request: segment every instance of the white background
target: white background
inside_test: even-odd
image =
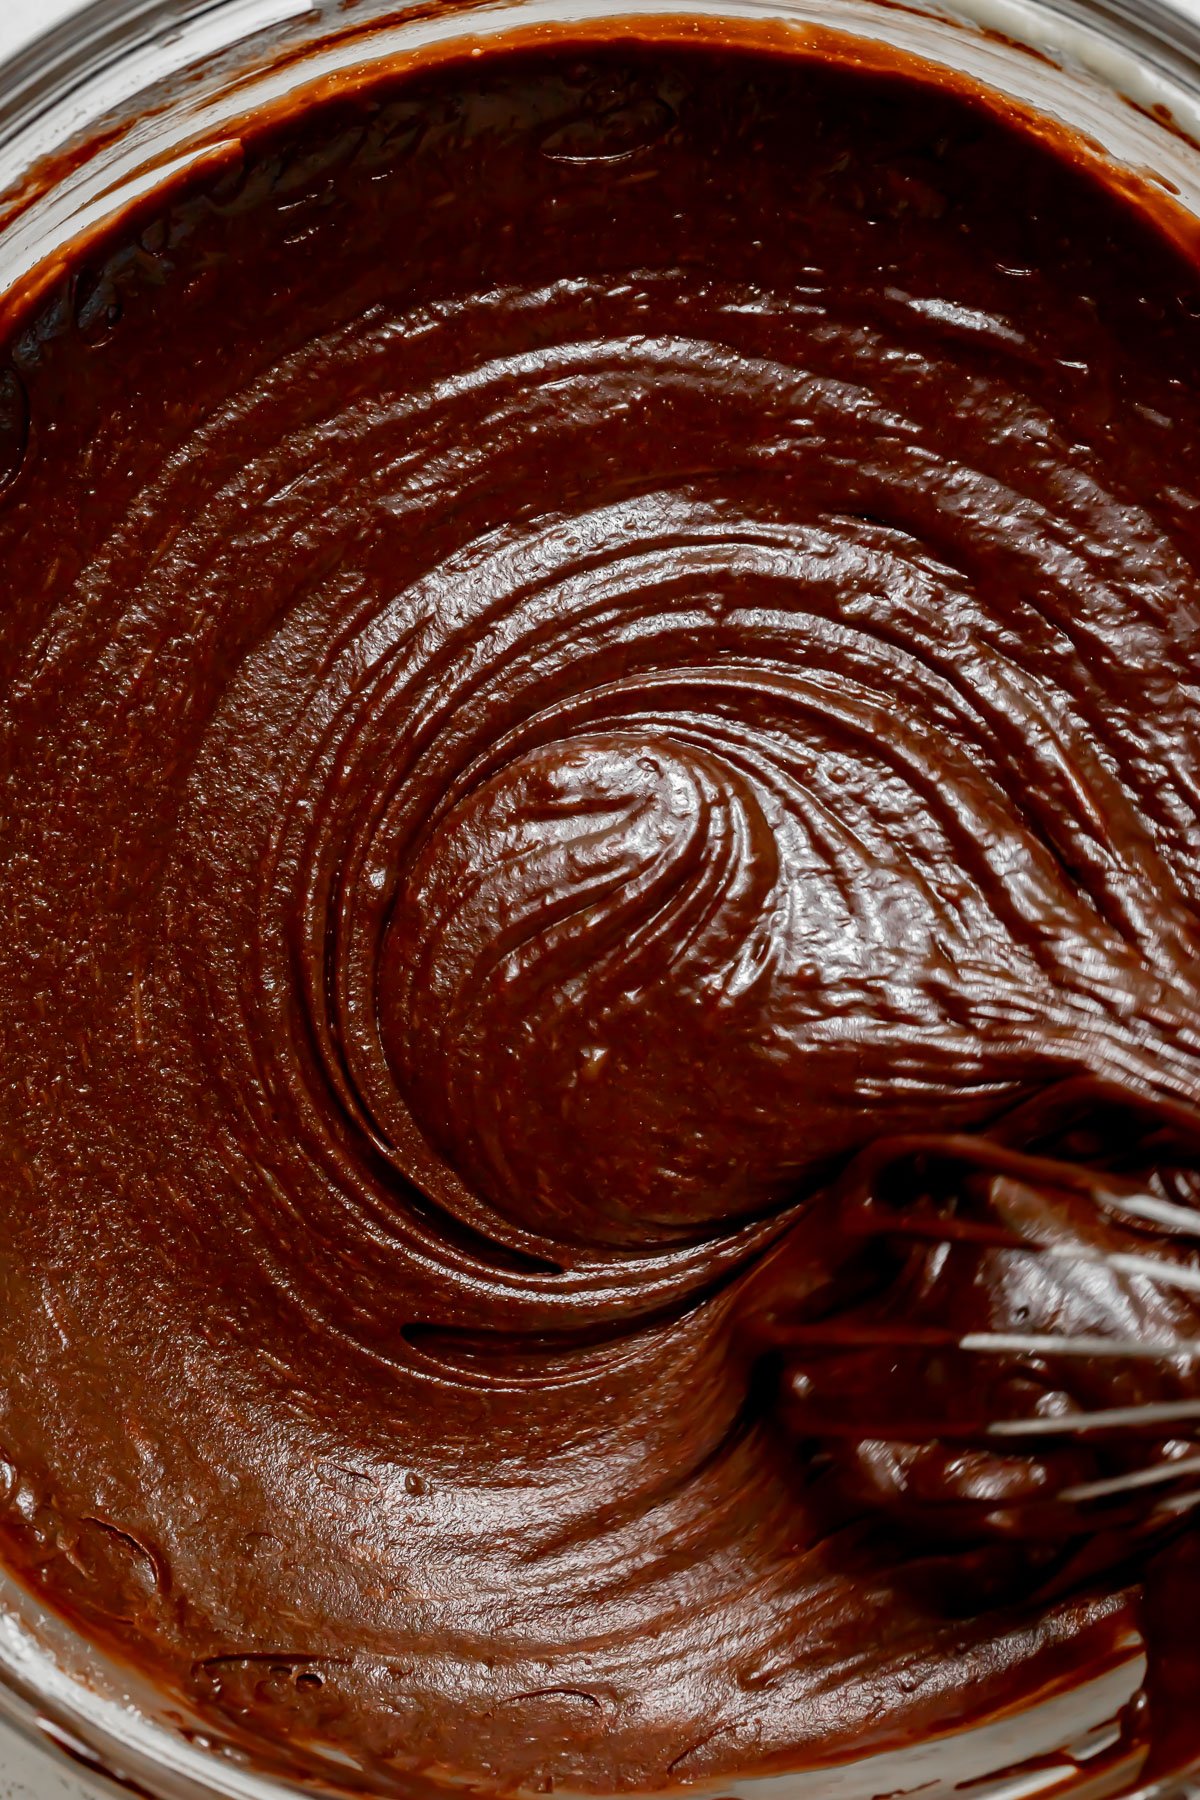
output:
[[[6,55],[37,32],[48,28],[70,13],[79,9],[80,0],[0,0],[0,56]]]

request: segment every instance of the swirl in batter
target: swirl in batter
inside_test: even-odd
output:
[[[148,201],[9,318],[0,388],[0,781],[3,815],[0,1533],[9,1565],[272,1767],[304,1771],[310,1742],[340,1748],[372,1791],[410,1793],[439,1781],[610,1792],[829,1762],[985,1718],[1122,1657],[1160,1558],[1186,1570],[1191,1426],[1154,1442],[987,1443],[989,1421],[1197,1397],[1195,1360],[978,1359],[955,1347],[971,1331],[1196,1337],[1194,1212],[1200,1162],[1200,277],[1152,211],[1059,142],[964,86],[665,29],[659,37],[517,45],[431,64],[260,127],[225,172]],[[1160,1457],[1179,1461],[1166,1512],[1061,1509],[1057,1495]],[[1181,1278],[1168,1288],[1114,1258],[1149,1254]]]

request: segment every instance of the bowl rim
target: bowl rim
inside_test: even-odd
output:
[[[372,35],[408,31],[410,48],[429,9],[401,0],[92,0],[35,37],[0,65],[0,250],[18,222],[31,220],[55,179],[48,157],[95,139],[100,121],[118,119],[131,126],[171,100],[184,75],[198,75],[231,97],[225,122],[256,110],[246,80],[267,80],[278,59],[304,43],[344,41],[350,20],[359,65]],[[1133,111],[1194,167],[1193,211],[1200,218],[1200,8],[1177,0],[932,0],[934,11],[916,0],[720,0],[444,0],[437,27],[421,26],[425,42],[455,43],[545,19],[635,21],[648,15],[802,19],[814,7],[826,18],[873,22],[920,21],[958,45],[965,31],[1013,39],[1003,51],[993,42],[993,64],[1031,49],[1063,58],[1050,67]],[[50,1746],[103,1794],[144,1793],[149,1778],[165,1800],[347,1800],[380,1790],[339,1783],[335,1766],[305,1784],[223,1759],[209,1730],[210,1747],[190,1743],[153,1717],[154,1695],[131,1668],[104,1654],[0,1569],[0,1725],[41,1751]],[[1120,1793],[1122,1800],[1198,1800],[1199,1766],[1133,1788],[1058,1787],[1065,1800],[1095,1800]],[[688,1792],[758,1800],[791,1800],[803,1771],[794,1775],[730,1778]],[[103,1695],[69,1670],[72,1660],[101,1665],[112,1692]],[[1023,1800],[1036,1789],[1012,1784],[975,1789],[975,1800]],[[153,157],[135,166],[151,185],[174,166]],[[1170,122],[1150,117],[1164,92],[1175,95]],[[37,270],[37,261],[15,278],[0,270],[0,296]],[[298,92],[318,80],[311,65],[292,70]],[[190,142],[199,149],[212,141],[217,121],[211,118]],[[129,202],[120,186],[104,190],[114,214]],[[1133,1646],[1125,1669],[1136,1683],[1137,1654]],[[87,110],[116,92],[107,110]],[[144,1741],[122,1743],[121,1727]]]

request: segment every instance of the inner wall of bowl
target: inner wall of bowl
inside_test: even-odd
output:
[[[1151,181],[1200,218],[1200,85],[1200,29],[1179,26],[1196,37],[1193,63],[1164,43],[1160,54],[1135,53],[1112,26],[1084,25],[1074,16],[1088,0],[961,0],[937,15],[875,0],[509,0],[505,5],[447,0],[435,11],[399,11],[393,0],[363,0],[326,11],[313,0],[170,0],[126,7],[124,26],[110,0],[0,71],[0,299],[31,278],[51,278],[58,254],[173,173],[228,154],[243,123],[261,109],[312,85],[361,80],[364,69],[458,41],[484,42],[518,28],[684,15],[787,22],[800,33],[834,28],[973,75],[1011,98],[1081,132],[1113,161]],[[297,1790],[262,1777],[129,1670],[101,1656],[11,1581],[0,1575],[0,1718],[166,1800],[264,1800]],[[934,1800],[970,1783],[975,1800],[1018,1800],[1051,1789],[1081,1800],[1130,1790],[1138,1766],[1113,1760],[1117,1715],[1142,1679],[1139,1645],[1131,1642],[1127,1662],[1096,1680],[1008,1719],[834,1770],[748,1778],[712,1791],[739,1800],[864,1800],[920,1790]],[[365,1791],[345,1762],[313,1748],[313,1771],[330,1795]],[[60,179],[55,159],[82,146]]]

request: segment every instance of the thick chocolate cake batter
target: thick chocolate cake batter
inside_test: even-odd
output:
[[[1194,1358],[1057,1355],[1056,1337],[1193,1339],[1200,1198],[1200,271],[1146,203],[997,102],[930,77],[665,26],[654,36],[516,44],[424,66],[260,127],[223,171],[149,202],[9,313],[0,378],[2,1215],[0,1545],[13,1570],[271,1766],[303,1770],[310,1740],[337,1746],[381,1793],[447,1780],[611,1791],[833,1761],[987,1718],[1116,1660],[1144,1627],[1153,1671],[1130,1732],[1160,1732],[1195,1671],[1178,1660],[1196,1620]],[[1179,1429],[994,1438],[987,1423],[1171,1401]],[[1136,1500],[1060,1496],[1175,1457],[1181,1473]],[[979,1331],[1049,1337],[1039,1353],[958,1347]],[[1149,1253],[1185,1285],[1165,1287],[1127,1259]]]

